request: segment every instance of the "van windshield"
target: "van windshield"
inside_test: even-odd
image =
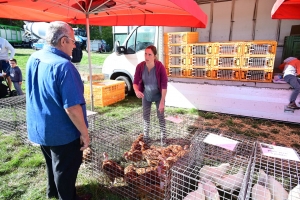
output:
[[[150,45],[153,45],[154,43],[156,32],[156,27],[148,26],[142,26],[144,27],[140,27],[137,29],[135,31],[130,37],[128,41],[126,46],[127,48],[127,53],[132,54],[133,54],[138,51],[143,50]]]

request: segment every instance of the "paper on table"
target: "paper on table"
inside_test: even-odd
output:
[[[214,134],[210,133],[204,140],[205,143],[221,147],[228,150],[233,151],[234,151],[236,147],[239,142],[231,139]]]
[[[296,161],[300,161],[299,158],[299,157],[295,151],[291,148],[284,147],[278,146],[262,143],[260,143],[260,144],[262,151],[263,155],[278,158],[292,160]]]
[[[182,119],[177,117],[178,116],[172,117],[174,116],[168,116],[170,117],[166,117],[165,119],[171,121],[175,123],[181,123],[183,120]]]

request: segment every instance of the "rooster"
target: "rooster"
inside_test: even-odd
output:
[[[105,173],[106,173],[112,184],[112,186],[115,182],[115,179],[118,177],[124,177],[124,168],[120,166],[115,162],[111,160],[108,159],[108,154],[105,152],[103,153],[104,159],[102,163],[102,168]]]

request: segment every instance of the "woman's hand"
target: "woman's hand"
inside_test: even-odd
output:
[[[144,94],[138,90],[135,90],[135,93],[138,98],[143,98],[144,96]]]
[[[158,109],[161,114],[164,110],[165,104],[165,102],[164,101],[160,101],[159,108]]]

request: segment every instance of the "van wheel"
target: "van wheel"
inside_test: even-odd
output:
[[[124,81],[125,83],[125,93],[126,97],[127,95],[131,95],[133,92],[133,87],[131,83],[131,82],[128,77],[124,76],[120,76],[118,77],[114,80]]]

